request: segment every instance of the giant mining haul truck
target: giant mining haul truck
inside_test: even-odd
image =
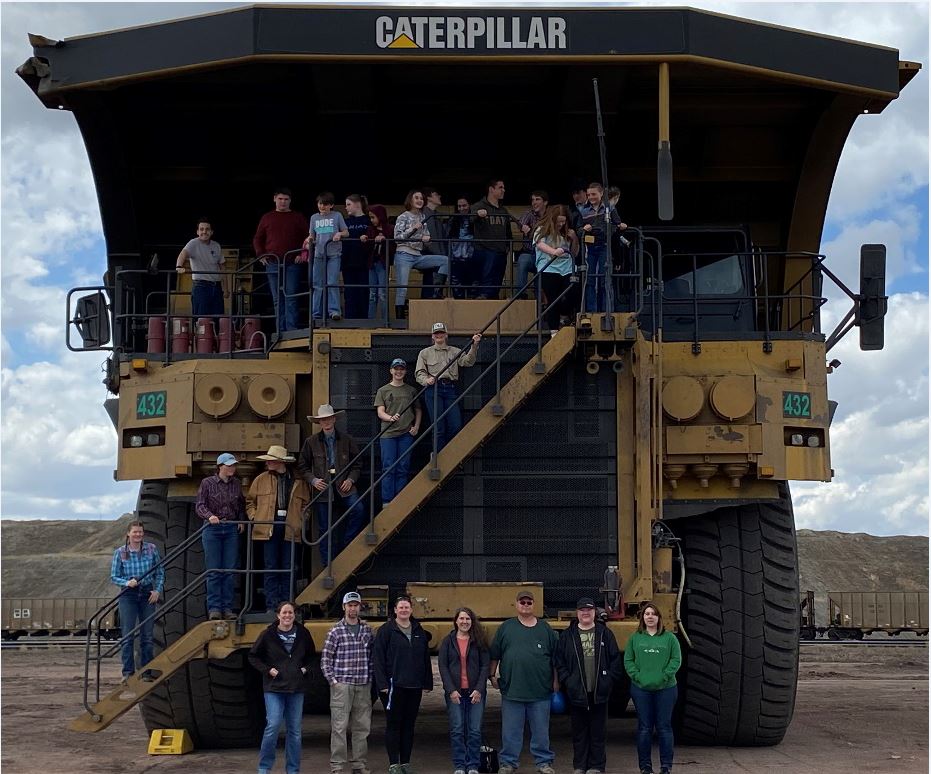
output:
[[[236,454],[245,486],[262,470],[256,458],[274,443],[297,455],[321,403],[343,411],[337,427],[359,439],[366,526],[324,569],[317,546],[344,526],[334,510],[323,534],[309,514],[288,575],[305,625],[320,648],[347,588],[361,590],[371,619],[384,618],[392,595],[407,590],[436,647],[460,603],[474,607],[491,629],[511,614],[515,587],[536,584],[538,613],[558,623],[580,595],[595,594],[623,648],[644,600],[655,600],[684,643],[678,719],[683,740],[724,745],[768,745],[780,742],[794,711],[799,636],[797,551],[789,481],[830,481],[830,347],[855,326],[865,350],[883,346],[885,248],[862,247],[860,287],[850,291],[818,251],[837,162],[854,120],[873,121],[920,69],[892,49],[690,9],[365,8],[253,6],[60,41],[33,35],[33,55],[17,71],[46,107],[72,111],[84,138],[99,198],[107,255],[103,284],[71,290],[68,299],[68,347],[109,353],[105,380],[118,446],[115,479],[141,481],[137,512],[166,554],[167,592],[156,623],[158,679],[107,694],[93,681],[97,651],[90,647],[86,709],[72,727],[97,731],[140,701],[149,728],[186,728],[201,747],[255,743],[264,723],[258,678],[244,654],[265,624],[259,557],[243,538],[236,621],[207,621],[196,493],[222,451]],[[299,330],[278,331],[266,272],[251,240],[277,186],[293,188],[295,209],[311,212],[317,191],[358,192],[398,214],[407,189],[426,184],[476,202],[493,176],[506,181],[505,205],[521,213],[532,189],[548,189],[551,203],[567,202],[574,178],[617,184],[622,192],[618,209],[628,228],[612,240],[606,275],[578,271],[572,282],[606,289],[606,306],[580,306],[555,336],[540,323],[541,297],[534,285],[481,300],[412,287],[406,316],[394,316],[394,274],[388,275],[388,308],[379,319],[311,320],[306,277],[298,288]],[[379,501],[380,458],[373,398],[395,356],[413,364],[435,321],[445,321],[454,345],[483,332],[476,366],[461,369],[462,430],[440,449],[427,419],[413,453],[412,480],[385,508]],[[174,259],[206,212],[224,249],[225,316],[192,320],[190,274],[176,275]],[[832,332],[821,329],[826,283],[838,287],[851,308]],[[310,689],[308,706],[327,707],[326,684]],[[508,245],[507,284],[513,285],[514,245]],[[613,705],[627,707],[627,686],[619,685]]]

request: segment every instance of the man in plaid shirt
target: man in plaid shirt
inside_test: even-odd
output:
[[[349,761],[353,774],[370,774],[367,765],[367,741],[370,730],[372,709],[371,686],[373,670],[372,648],[374,636],[372,628],[360,619],[361,597],[357,592],[347,592],[343,598],[344,618],[331,629],[326,638],[321,655],[321,670],[330,685],[331,731],[331,770],[334,774],[344,771],[348,759],[347,746],[347,727],[351,735],[352,757]]]

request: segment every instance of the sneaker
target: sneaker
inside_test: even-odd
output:
[[[576,769],[573,770],[573,774],[586,774],[585,770],[576,768]]]
[[[505,764],[499,767],[498,774],[514,774],[518,770],[514,767]]]
[[[538,766],[538,770],[539,774],[555,774],[555,770],[549,763]]]
[[[142,673],[141,680],[144,682],[152,682],[156,679],[152,672],[147,670]]]
[[[466,774],[465,770],[463,769],[458,769],[454,770],[453,774]]]
[[[120,685],[124,686],[128,684],[129,675],[123,675],[120,681]]]
[[[352,774],[371,774],[370,770],[367,768],[360,768],[356,769],[352,769]]]
[[[602,770],[598,769],[589,769],[584,773],[587,774],[603,774]]]
[[[223,618],[227,620],[236,620],[238,616],[234,611],[230,610],[224,610],[223,613]]]
[[[390,764],[388,768],[388,774],[404,774],[401,764]]]
[[[649,769],[641,769],[640,774],[654,774],[654,773],[651,768]]]
[[[666,767],[662,767],[664,768],[661,768],[661,773],[659,774],[670,774],[670,768]]]
[[[401,767],[403,774],[414,774],[413,770],[410,763],[401,764]]]
[[[555,338],[557,336],[558,332],[558,330],[553,330],[551,329],[549,333],[551,338]]]
[[[337,322],[341,321],[342,317],[340,313],[333,313],[331,316],[332,321]]]
[[[208,620],[221,620],[222,616],[219,610],[210,610],[208,616]]]
[[[479,774],[479,771],[476,769],[469,769],[467,773],[468,774]]]

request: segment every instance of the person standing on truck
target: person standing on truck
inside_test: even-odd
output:
[[[568,698],[572,732],[574,774],[602,774],[606,769],[606,732],[608,704],[615,682],[622,678],[622,658],[613,632],[597,619],[593,598],[583,597],[577,601],[576,619],[560,635],[555,657],[556,668],[560,683]]]
[[[308,682],[307,675],[311,668],[315,654],[313,639],[304,626],[295,622],[295,604],[284,600],[276,607],[277,620],[265,629],[249,651],[248,658],[251,665],[262,674],[264,700],[266,711],[266,724],[261,743],[257,774],[270,774],[275,762],[277,740],[282,721],[286,728],[285,752],[287,774],[299,774],[301,762],[301,729],[304,697]]]
[[[615,232],[626,229],[628,224],[622,222],[616,209],[608,209],[604,200],[604,188],[600,182],[591,182],[586,191],[589,204],[589,210],[580,213],[578,235],[585,245],[585,252],[588,271],[585,293],[586,311],[593,312],[614,311],[606,309],[605,292],[605,283],[610,280],[611,267],[606,267],[607,241],[608,236],[605,224],[606,219],[610,218],[612,239]]]
[[[517,616],[504,622],[498,629],[490,649],[490,673],[492,686],[501,690],[502,745],[499,756],[500,763],[499,774],[513,774],[518,769],[525,723],[530,727],[530,751],[540,774],[555,774],[552,764],[555,759],[549,740],[549,724],[552,693],[560,689],[554,666],[554,659],[558,638],[549,624],[533,615],[534,595],[531,590],[519,590],[516,602]],[[496,674],[500,665],[500,681]]]
[[[331,405],[325,403],[319,407],[317,414],[306,418],[320,425],[321,431],[313,434],[304,441],[299,457],[298,472],[317,494],[329,491],[328,496],[314,495],[322,564],[326,567],[331,559],[363,529],[365,514],[363,505],[356,488],[361,472],[358,445],[351,435],[335,430],[336,419],[343,411],[335,411]],[[330,505],[338,502],[345,507],[346,517],[345,534],[342,542],[336,539],[337,531],[331,531],[334,520]]]
[[[330,687],[331,741],[331,774],[343,773],[348,760],[352,774],[370,774],[367,765],[368,739],[371,725],[374,633],[371,627],[360,618],[362,599],[358,592],[350,591],[343,595],[344,618],[328,632],[321,655],[321,670]],[[347,728],[351,739],[351,758],[347,748]]]
[[[473,222],[474,238],[475,242],[473,257],[482,273],[477,299],[498,299],[507,264],[507,255],[510,247],[511,231],[511,214],[501,204],[505,194],[505,185],[503,180],[496,178],[489,181],[486,196],[472,205],[471,213],[476,216]]]
[[[288,576],[285,572],[274,572],[288,569],[291,562],[291,550],[294,545],[295,567],[299,569],[302,534],[303,512],[310,499],[310,489],[302,477],[295,478],[292,465],[296,461],[283,446],[271,445],[266,454],[256,457],[265,462],[266,470],[254,479],[246,496],[246,514],[253,523],[252,540],[263,543],[264,573],[263,588],[267,613],[273,614],[279,603],[292,597]]]
[[[432,325],[432,346],[422,349],[418,355],[415,372],[415,379],[421,386],[425,386],[424,398],[431,424],[436,424],[437,442],[437,451],[441,450],[461,429],[462,423],[460,407],[456,402],[458,395],[456,384],[459,378],[459,368],[475,365],[479,343],[482,337],[479,333],[473,334],[470,349],[466,352],[457,347],[448,345],[448,332],[444,322],[437,322]]]
[[[637,751],[640,774],[652,774],[652,743],[654,728],[658,739],[661,774],[670,774],[673,762],[674,740],[672,725],[672,714],[677,698],[676,673],[681,665],[681,650],[677,637],[664,629],[661,612],[653,603],[647,603],[640,608],[638,630],[631,635],[624,652],[624,666],[631,680],[631,697],[634,702],[638,718],[637,739]]]
[[[277,188],[273,196],[275,209],[261,217],[253,241],[256,256],[265,267],[270,292],[273,299],[278,333],[299,328],[297,295],[303,271],[301,264],[307,261],[299,252],[308,233],[308,221],[302,213],[291,210],[291,191],[287,188]]]
[[[345,315],[347,319],[367,319],[369,292],[369,263],[372,250],[367,241],[377,235],[369,217],[367,200],[364,196],[352,193],[345,198],[346,215],[345,220],[348,237],[342,247],[343,252],[341,266],[344,289]]]
[[[563,321],[574,320],[580,305],[581,291],[578,283],[572,281],[576,269],[574,256],[578,254],[578,240],[574,231],[568,227],[569,213],[565,205],[555,205],[549,208],[532,235],[537,269],[543,293],[548,302],[543,314],[544,321],[549,329],[551,336],[555,336]]]
[[[110,576],[111,581],[121,588],[118,605],[121,637],[125,638],[122,647],[122,684],[126,683],[129,676],[135,673],[134,649],[135,635],[128,634],[138,625],[142,624],[139,633],[140,655],[139,666],[147,664],[153,659],[153,638],[155,606],[163,592],[165,574],[157,547],[153,543],[144,541],[144,524],[137,520],[128,525],[124,546],[117,548],[112,556]],[[141,676],[142,681],[150,682],[156,678],[153,672],[147,669]]]
[[[312,305],[313,319],[323,321],[328,315],[334,322],[342,319],[340,304],[340,279],[342,252],[341,240],[350,235],[346,223],[341,213],[333,211],[335,200],[334,195],[329,191],[318,194],[316,201],[319,211],[310,218],[309,233],[304,243],[305,249],[313,245],[314,251],[311,276],[312,284]],[[324,299],[324,286],[326,286],[326,299]]]
[[[412,602],[409,596],[399,596],[394,605],[394,617],[377,630],[374,645],[374,663],[375,685],[386,711],[385,743],[389,761],[388,774],[408,774],[414,739],[414,730],[423,692],[433,690],[432,664],[429,649],[430,635],[412,615]]]
[[[228,276],[221,275],[225,262],[220,245],[212,240],[213,230],[210,222],[205,216],[198,219],[196,237],[188,241],[180,252],[176,260],[176,272],[180,275],[185,273],[188,264],[192,273],[192,290],[191,295],[192,313],[194,317],[220,316],[224,314],[224,298],[230,296]]]
[[[528,281],[530,272],[536,273],[535,247],[531,237],[548,208],[548,193],[543,190],[534,190],[531,194],[530,208],[519,218],[520,228],[526,239],[521,246],[521,250],[516,262],[515,293],[519,292]],[[527,289],[521,292],[521,298],[527,298]]]
[[[422,412],[415,388],[404,381],[407,369],[406,361],[400,358],[393,358],[390,367],[391,381],[377,389],[374,403],[378,417],[381,421],[382,434],[380,440],[381,461],[383,473],[381,481],[382,507],[387,506],[408,482],[410,477],[410,450],[421,424]]]
[[[202,535],[205,570],[229,570],[238,568],[239,552],[238,536],[244,527],[243,522],[245,518],[245,502],[240,479],[236,477],[237,458],[229,453],[221,453],[217,459],[217,473],[202,480],[199,489],[195,509],[198,516],[206,522]],[[228,572],[208,573],[206,584],[208,616],[209,620],[236,619],[233,609],[235,575]]]
[[[461,607],[456,610],[453,621],[453,629],[442,642],[439,649],[438,666],[443,684],[449,720],[452,756],[455,774],[478,774],[482,736],[482,721],[485,705],[490,658],[486,635],[475,613],[469,607]]]

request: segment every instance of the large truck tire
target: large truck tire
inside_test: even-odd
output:
[[[780,501],[723,508],[703,516],[684,519],[674,527],[683,541],[686,571],[683,619],[691,647],[683,647],[684,663],[679,676],[678,728],[680,741],[691,744],[741,746],[769,746],[781,742],[793,715],[798,671],[799,627],[799,591],[796,534],[790,496],[786,487]]]
[[[142,701],[141,710],[147,729],[180,728],[188,730],[196,747],[201,749],[256,746],[264,728],[264,705],[260,676],[246,661],[246,650],[241,650],[221,660],[198,659],[190,662],[156,688]],[[167,483],[158,481],[142,482],[137,505],[137,516],[145,525],[147,535],[158,547],[163,557],[202,525],[194,513],[194,503],[187,500],[169,500]],[[205,590],[202,584],[188,597],[172,609],[155,626],[155,652],[160,652],[205,618]],[[169,601],[204,570],[202,544],[198,541],[166,568],[165,597]]]

